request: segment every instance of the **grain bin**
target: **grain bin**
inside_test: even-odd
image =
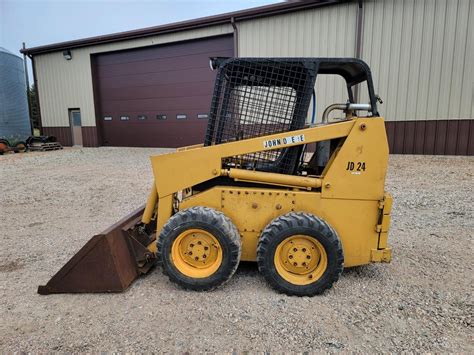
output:
[[[22,59],[0,46],[0,138],[8,139],[12,143],[20,140],[24,141],[31,133],[27,97],[27,90],[25,82],[25,76],[23,63]]]

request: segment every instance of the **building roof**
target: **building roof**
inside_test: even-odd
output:
[[[28,55],[35,55],[44,53],[108,43],[146,37],[161,34],[182,31],[214,25],[222,24],[240,21],[259,17],[263,17],[318,7],[332,5],[350,1],[352,0],[309,0],[305,1],[290,1],[258,7],[232,12],[211,16],[168,24],[140,29],[98,36],[58,43],[47,45],[23,49],[19,51]]]

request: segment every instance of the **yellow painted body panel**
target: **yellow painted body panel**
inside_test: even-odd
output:
[[[174,152],[151,157],[151,162],[156,184],[157,193],[160,199],[165,196],[169,195],[202,182],[207,181],[219,175],[221,171],[222,158],[273,149],[264,147],[264,142],[270,138],[275,139],[283,139],[287,137],[289,132],[278,134],[205,147]],[[347,136],[351,130],[356,120],[347,121],[294,131],[291,131],[291,135],[305,135],[305,143],[321,141],[333,138],[338,138]],[[289,143],[285,147],[300,145],[303,143]],[[374,122],[381,119],[374,118],[370,120]]]
[[[242,254],[241,259],[247,261],[255,261],[258,239],[262,231],[272,220],[281,215],[293,211],[302,211],[310,213],[322,218],[330,224],[336,231],[341,239],[344,251],[345,266],[352,266],[366,264],[371,261],[371,250],[378,248],[379,234],[375,229],[379,215],[378,201],[334,199],[323,199],[320,192],[294,191],[267,189],[230,187],[222,187],[218,186],[187,198],[181,202],[179,206],[180,210],[195,206],[207,206],[223,212],[234,222],[242,237]]]
[[[322,196],[325,198],[349,198],[379,200],[383,198],[384,192],[385,177],[388,163],[388,146],[384,123],[382,119],[364,118],[353,120],[356,122],[337,155],[335,156],[333,161],[328,164],[324,173]],[[349,163],[354,163],[353,170],[348,169]]]
[[[254,261],[259,236],[267,224],[280,215],[293,211],[302,211],[311,213],[326,220],[337,232],[341,239],[344,251],[345,266],[353,266],[376,262],[388,262],[391,258],[391,251],[387,243],[392,197],[384,191],[385,178],[388,161],[388,146],[383,118],[356,118],[336,123],[313,127],[291,132],[293,136],[300,135],[305,138],[301,141],[288,143],[283,147],[288,147],[326,140],[345,137],[331,157],[321,176],[307,177],[258,172],[222,169],[222,158],[273,149],[264,143],[270,140],[282,140],[288,136],[289,132],[205,147],[200,145],[188,147],[172,153],[151,157],[156,190],[151,193],[159,197],[156,206],[151,206],[156,200],[155,196],[150,197],[144,216],[152,216],[150,209],[156,210],[157,236],[173,213],[194,206],[207,206],[221,211],[231,219],[238,229],[242,238],[242,260]],[[188,189],[219,176],[226,176],[237,181],[264,183],[275,188],[216,186],[198,193]]]
[[[198,144],[188,146],[180,147],[175,150],[179,151],[182,151],[194,149],[203,147],[205,145],[202,143]]]

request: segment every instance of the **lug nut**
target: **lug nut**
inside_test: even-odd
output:
[[[209,249],[206,245],[204,248],[204,250],[208,250]]]
[[[307,259],[311,259],[311,256],[309,255],[306,256]]]
[[[205,253],[203,256],[204,260],[207,256]]]
[[[306,252],[306,248],[303,248],[302,251],[305,252]]]
[[[296,267],[298,265],[295,261],[293,265]]]
[[[293,248],[293,251],[296,252],[299,250],[297,248]]]
[[[189,255],[192,255],[194,253],[191,251],[190,250]]]
[[[198,241],[197,244],[200,245],[202,244],[201,241]]]
[[[289,255],[289,259],[293,259],[293,255]]]
[[[198,261],[199,259],[199,257],[195,257],[195,260]]]
[[[190,244],[190,247],[193,248],[194,246],[194,244]]]

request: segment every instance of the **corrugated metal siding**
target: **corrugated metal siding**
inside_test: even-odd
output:
[[[43,127],[42,133],[43,135],[52,136],[56,137],[59,142],[64,146],[72,146],[73,142],[72,141],[72,133],[70,128],[68,127]]]
[[[27,97],[27,90],[25,80],[23,61],[20,57],[12,54],[7,51],[0,48],[0,138],[8,139],[13,143],[19,140],[25,140],[31,133]]]
[[[98,147],[99,145],[99,140],[98,131],[96,127],[82,127],[83,146],[86,147]]]
[[[473,118],[474,70],[472,64],[474,55],[474,2],[469,0],[364,0],[362,51],[362,58],[372,67],[376,90],[384,100],[379,111],[390,121],[409,120],[458,119]],[[357,7],[355,2],[335,6],[246,21],[239,23],[239,56],[354,56]],[[342,80],[320,78],[317,84],[317,116],[320,117],[325,105],[346,99],[345,90]],[[361,101],[368,101],[366,90],[361,90]]]
[[[72,50],[72,60],[66,61],[61,52],[47,54],[35,56],[36,69],[41,107],[42,121],[43,127],[69,127],[68,108],[80,108],[83,126],[96,126],[93,94],[90,55],[96,53],[106,52],[187,40],[232,33],[233,29],[230,24],[209,27],[193,30],[167,34],[146,38],[81,48]]]
[[[38,89],[41,107],[41,115],[43,127],[65,127],[69,126],[68,108],[77,108],[81,109],[82,123],[85,126],[93,126],[95,121],[94,107],[92,89],[92,80],[90,70],[89,57],[86,51],[73,51],[73,59],[69,61],[65,60],[61,52],[57,52],[50,54],[35,57],[35,62],[37,75]]]
[[[473,125],[461,122],[474,117],[474,0],[365,0],[363,15],[362,57],[372,68],[376,90],[385,102],[379,106],[380,113],[389,121],[404,123],[387,125],[392,152],[416,153],[443,152],[443,154],[462,153],[472,154]],[[286,57],[291,56],[355,56],[357,2],[351,2],[333,6],[238,22],[239,36],[239,56],[266,56]],[[65,61],[60,52],[36,56],[43,124],[47,126],[68,126],[67,108],[81,107],[84,125],[94,126],[95,122],[90,59],[90,54],[231,33],[231,24],[73,50],[73,61]],[[317,84],[317,118],[321,117],[324,108],[334,102],[346,101],[346,93],[342,79],[319,77]],[[369,100],[363,88],[360,102]],[[456,123],[434,122],[455,119]],[[417,121],[428,121],[424,125]]]
[[[252,20],[237,23],[239,34],[238,52],[241,57],[341,57],[353,57],[355,52],[355,36],[357,3],[347,3],[339,5]],[[316,92],[317,98],[316,102],[317,112],[316,117],[320,118],[325,107],[335,102],[344,102],[348,99],[344,80],[339,77],[319,76],[316,85]]]
[[[390,152],[396,154],[460,155],[474,155],[474,120],[459,120],[452,119],[448,120],[429,120],[407,121],[394,121],[386,122],[386,126]]]
[[[364,2],[363,39],[362,58],[372,67],[376,89],[384,101],[380,108],[380,113],[389,121],[434,120],[473,118],[474,70],[472,65],[474,58],[474,2],[469,0],[368,0]],[[368,96],[361,96],[366,101]]]

